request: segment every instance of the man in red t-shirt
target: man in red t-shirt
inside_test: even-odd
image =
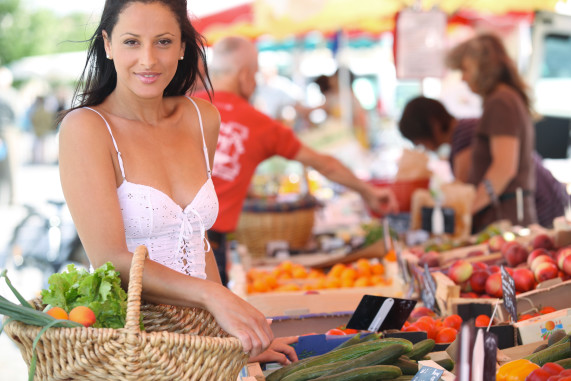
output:
[[[235,230],[252,177],[259,163],[275,155],[300,162],[305,165],[313,168],[330,180],[343,185],[359,193],[372,211],[383,213],[397,209],[396,200],[392,191],[387,188],[378,188],[359,179],[337,159],[329,155],[321,154],[300,142],[291,129],[273,120],[253,107],[248,102],[256,87],[255,75],[258,69],[257,57],[258,53],[254,44],[248,40],[240,37],[227,37],[214,44],[212,59],[208,68],[214,92],[213,103],[219,110],[221,118],[220,132],[214,161],[213,180],[219,201],[219,212],[217,220],[208,233],[218,265],[223,284],[227,284],[225,243],[227,234]],[[208,99],[208,93],[202,92],[194,95]]]

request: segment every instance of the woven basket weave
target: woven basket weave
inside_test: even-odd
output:
[[[41,337],[36,347],[37,357],[35,380],[157,380],[163,381],[182,380],[235,381],[248,359],[238,338],[231,337],[219,327],[210,313],[199,308],[185,308],[165,305],[141,304],[142,277],[144,261],[148,253],[144,246],[140,246],[135,250],[130,273],[126,326],[120,329],[98,328],[49,328]],[[13,321],[6,325],[5,331],[18,346],[26,363],[31,364],[33,342],[41,328]],[[42,309],[41,301],[37,299],[32,302],[36,309]],[[139,320],[142,313],[145,331],[140,330]]]
[[[308,242],[311,237],[313,229],[316,207],[290,211],[272,212],[250,212],[242,211],[235,236],[238,241],[246,245],[250,254],[254,258],[260,258],[266,256],[266,246],[269,241],[287,241],[291,249],[302,249]]]

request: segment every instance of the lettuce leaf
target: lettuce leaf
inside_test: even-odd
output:
[[[49,288],[41,291],[42,303],[63,308],[69,313],[73,308],[80,305],[89,307],[95,313],[96,319],[95,328],[122,328],[125,324],[127,301],[127,295],[121,286],[119,274],[115,269],[111,262],[107,262],[92,273],[84,269],[78,269],[72,264],[68,265],[65,272],[52,274],[48,280]]]

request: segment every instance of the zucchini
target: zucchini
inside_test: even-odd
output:
[[[567,369],[571,369],[571,358],[564,358],[566,359],[562,359],[554,362],[560,365],[564,368]]]
[[[540,351],[525,357],[524,358],[540,366],[540,367],[549,362],[553,362],[571,357],[571,345],[567,342],[563,342],[564,338],[560,342]]]
[[[343,372],[324,376],[314,379],[316,381],[372,381],[390,379],[396,378],[402,375],[401,371],[398,367],[391,365],[375,365],[371,366],[361,367]]]
[[[435,345],[435,341],[432,339],[425,339],[413,345],[413,347],[411,351],[407,353],[407,357],[413,360],[420,360],[425,356],[432,351]]]
[[[396,381],[409,381],[413,380],[414,376],[412,375],[403,375],[393,379],[391,380]]]
[[[392,344],[400,344],[405,346],[407,352],[411,350],[413,345],[410,341],[398,338],[388,338],[386,339],[372,340],[336,350],[331,351],[320,356],[310,357],[288,365],[277,370],[268,375],[266,381],[274,381],[281,380],[288,375],[313,366],[353,359],[358,358],[369,353],[388,346]]]
[[[452,371],[455,365],[454,361],[450,358],[445,358],[440,360],[435,360],[433,361],[448,371]]]
[[[375,365],[390,365],[408,349],[403,344],[392,344],[388,346],[367,354],[356,359],[342,362],[337,364],[339,365],[323,375],[328,375],[340,373],[357,368]]]
[[[415,361],[410,359],[406,356],[401,356],[392,364],[394,365],[401,369],[403,375],[415,375],[418,371],[419,370],[418,363]]]

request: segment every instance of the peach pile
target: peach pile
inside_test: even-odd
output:
[[[49,309],[46,313],[51,316],[57,319],[70,320],[81,324],[86,327],[90,327],[96,322],[96,318],[95,314],[89,307],[83,306],[77,306],[70,311],[69,314],[62,308],[58,307],[53,307]]]

